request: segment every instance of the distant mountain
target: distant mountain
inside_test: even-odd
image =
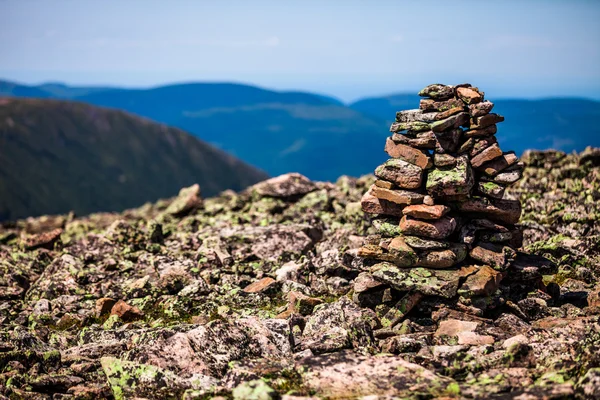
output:
[[[359,175],[370,172],[386,158],[381,145],[397,110],[418,108],[420,98],[414,94],[401,94],[365,99],[346,105],[333,98],[304,92],[279,92],[246,85],[222,83],[197,83],[170,85],[147,89],[120,89],[66,86],[58,84],[31,86],[0,83],[0,94],[20,97],[58,97],[75,99],[92,104],[121,109],[183,129],[246,161],[263,169],[273,175],[293,171],[300,172],[315,180],[334,180],[342,174]],[[537,149],[555,148],[566,151],[581,150],[588,145],[600,146],[600,102],[573,98],[536,100],[492,99],[496,104],[495,111],[505,116],[507,120],[500,125],[498,135],[503,147],[520,152],[528,148]]]
[[[73,210],[79,214],[101,211],[121,210],[161,198],[175,196],[181,187],[199,183],[204,195],[211,196],[225,189],[239,190],[265,178],[267,174],[207,144],[179,129],[166,126],[117,110],[101,108],[78,102],[52,100],[0,98],[0,220],[10,220],[32,215],[64,213]]]
[[[545,149],[552,148],[569,152],[574,150],[581,151],[587,146],[600,146],[600,102],[586,99],[572,98],[556,98],[552,99],[526,100],[520,99],[491,99],[495,105],[493,111],[506,117],[505,121],[498,125],[497,137],[501,142],[503,148],[512,149],[519,153],[527,149]],[[371,98],[360,100],[348,106],[353,109],[380,119],[386,119],[389,124],[395,117],[395,112],[403,109],[418,108],[419,102],[419,96],[407,94],[398,94],[385,97]]]
[[[388,131],[384,120],[365,115],[344,105],[337,99],[309,93],[295,92],[278,92],[247,85],[220,83],[195,83],[165,86],[148,89],[109,89],[70,98],[92,104],[120,109],[183,129],[246,161],[263,169],[272,175],[293,171],[302,173],[314,179],[333,180],[344,174],[359,175],[371,171],[385,159],[381,144]],[[24,87],[6,94],[16,96],[26,96]],[[45,97],[56,97],[59,93],[54,89],[51,93],[44,91]],[[78,88],[69,88],[69,96]],[[42,86],[28,88],[44,90]]]

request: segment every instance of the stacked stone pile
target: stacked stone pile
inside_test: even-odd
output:
[[[361,202],[363,211],[374,215],[373,224],[379,234],[368,237],[366,243],[359,251],[359,257],[384,263],[371,267],[372,274],[395,267],[397,273],[406,268],[423,267],[429,269],[444,269],[468,266],[474,271],[484,267],[500,273],[492,274],[494,281],[498,281],[516,258],[516,249],[522,245],[522,232],[515,226],[521,214],[520,201],[504,198],[505,189],[521,178],[523,167],[514,152],[503,152],[496,139],[497,125],[505,119],[492,111],[494,104],[484,98],[484,92],[468,84],[453,86],[433,84],[418,92],[422,98],[419,109],[399,111],[390,129],[393,135],[386,140],[385,150],[391,158],[374,170],[377,180],[363,197]]]

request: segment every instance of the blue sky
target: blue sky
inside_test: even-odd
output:
[[[163,0],[0,0],[0,78],[29,83],[60,81],[72,84],[113,85],[139,87],[186,81],[224,81],[245,82],[276,89],[301,89],[333,95],[348,101],[364,96],[411,91],[433,82],[452,83],[468,82],[480,86],[492,97],[533,97],[570,95],[600,98],[600,1],[526,1],[445,1],[261,0],[243,1]]]

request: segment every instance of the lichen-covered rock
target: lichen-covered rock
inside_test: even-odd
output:
[[[366,356],[348,352],[341,352],[336,354],[322,356],[313,358],[308,365],[310,367],[304,377],[305,384],[314,391],[318,391],[328,398],[342,399],[347,398],[356,398],[369,395],[381,396],[410,397],[417,395],[441,395],[453,393],[456,385],[452,379],[440,376],[420,366],[408,362],[399,357],[382,355],[378,356]],[[388,382],[395,382],[391,386]]]
[[[170,203],[165,212],[172,215],[183,215],[200,206],[202,201],[200,195],[200,186],[197,184],[195,184],[190,187],[181,189],[177,197]]]
[[[326,353],[343,349],[370,347],[373,343],[373,328],[378,325],[373,313],[358,307],[345,297],[343,297],[334,303],[317,306],[313,313],[307,320],[302,336],[302,348],[309,349],[315,354]]]
[[[451,217],[445,217],[435,220],[420,220],[405,215],[400,222],[400,231],[406,235],[412,235],[434,239],[444,239],[453,233],[456,227],[456,220]]]
[[[428,296],[438,296],[450,298],[456,295],[461,275],[457,274],[453,271],[419,268],[403,269],[388,263],[379,263],[370,268],[370,272],[374,278],[389,285],[395,289],[401,291],[416,291]]]
[[[407,189],[416,189],[420,187],[423,179],[423,169],[415,165],[400,159],[390,159],[376,169],[375,174],[378,178],[392,182],[400,188]]]
[[[314,183],[304,176],[298,173],[288,173],[256,184],[248,189],[248,191],[253,192],[261,196],[280,198],[290,198],[304,195],[317,189],[317,187]]]
[[[473,174],[468,160],[464,157],[459,157],[454,167],[450,169],[435,168],[427,173],[427,177],[426,188],[428,193],[434,198],[451,198],[454,196],[465,196],[469,194],[473,186],[474,182]]]
[[[432,99],[439,100],[444,100],[453,97],[454,93],[454,88],[455,87],[441,84],[431,84],[421,90],[418,95],[422,97],[428,97]]]

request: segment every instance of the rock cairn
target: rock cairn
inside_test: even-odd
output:
[[[523,167],[514,152],[502,152],[496,139],[497,125],[505,119],[492,111],[494,104],[484,98],[484,92],[468,84],[453,86],[433,84],[420,91],[420,109],[399,111],[390,129],[393,135],[386,140],[385,150],[391,158],[375,169],[376,180],[363,197],[361,203],[364,213],[376,215],[371,222],[379,234],[370,236],[357,254],[368,262],[374,261],[380,263],[371,267],[370,272],[377,279],[390,282],[406,273],[408,269],[420,267],[427,269],[454,269],[443,273],[448,278],[460,276],[467,280],[461,287],[463,293],[471,292],[477,295],[488,295],[496,288],[504,273],[514,261],[522,241],[522,233],[515,225],[520,218],[521,206],[519,201],[504,198],[505,189],[521,178]],[[469,287],[467,277],[475,274],[484,275],[484,282],[472,291]],[[411,289],[405,282],[396,285],[397,289]]]

